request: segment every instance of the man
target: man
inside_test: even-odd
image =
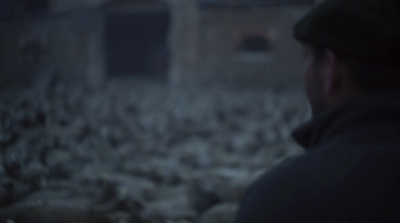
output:
[[[305,81],[307,94],[313,111],[312,119],[293,133],[295,140],[306,149],[307,153],[283,162],[261,177],[249,190],[243,201],[235,222],[240,223],[275,223],[378,222],[400,222],[400,0],[324,0],[294,26],[294,35],[303,45],[306,57]]]

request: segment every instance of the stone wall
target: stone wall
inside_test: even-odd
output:
[[[104,77],[102,35],[103,29],[101,13],[96,11],[82,11],[59,16],[54,16],[32,19],[20,19],[0,22],[0,74],[0,86],[10,86],[21,83],[30,84],[34,81],[40,79],[46,79],[50,77],[60,78],[67,81],[72,80],[78,80],[94,84]]]
[[[310,6],[288,7],[224,7],[216,9],[201,8],[197,0],[178,0],[138,1],[121,1],[122,4],[130,4],[133,11],[137,2],[141,4],[152,2],[167,3],[169,14],[171,19],[168,37],[169,61],[167,78],[169,82],[173,85],[222,83],[230,85],[242,84],[249,85],[265,85],[290,81],[295,82],[300,81],[301,60],[300,45],[295,42],[292,37],[292,27],[296,20],[308,10]],[[27,83],[40,74],[47,76],[57,76],[66,79],[80,80],[90,83],[95,83],[104,78],[106,71],[106,57],[104,31],[104,13],[110,0],[63,1],[59,0],[51,0],[49,15],[32,20],[31,18],[0,22],[0,74],[0,84],[5,85],[25,79]],[[267,52],[242,51],[241,46],[244,39],[252,36],[264,38],[270,47]]]
[[[200,33],[199,20],[199,14],[200,12],[196,0],[167,0],[166,2],[170,5],[171,15],[171,27],[169,37],[169,42],[171,54],[169,76],[169,82],[174,85],[184,84],[196,82],[196,76],[198,75],[199,61],[199,37]]]
[[[51,11],[52,13],[56,13],[65,12],[81,8],[91,8],[96,7],[104,3],[111,1],[112,0],[67,0],[69,1],[61,0],[50,0],[51,2]]]
[[[201,75],[199,75],[201,81],[208,80],[226,82],[230,84],[248,84],[252,85],[257,84],[263,85],[291,81],[298,82],[301,78],[300,72],[301,68],[301,52],[300,45],[296,43],[292,36],[292,26],[300,15],[307,10],[307,7],[285,7],[281,8],[273,7],[267,8],[258,8],[254,9],[244,8],[210,9],[201,11],[200,16],[200,43],[199,70],[201,70]],[[270,47],[267,51],[248,51],[241,49],[241,42],[247,38],[258,37],[265,39]]]

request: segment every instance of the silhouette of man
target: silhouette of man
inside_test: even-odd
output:
[[[293,137],[308,152],[283,162],[261,177],[249,189],[241,204],[235,223],[278,223],[375,222],[400,222],[400,55],[400,0],[325,0],[320,3],[294,26],[294,37],[302,43],[306,59],[304,75],[307,95],[311,105],[313,114],[311,120],[293,132]]]

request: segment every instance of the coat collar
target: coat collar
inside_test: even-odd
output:
[[[355,97],[339,104],[314,117],[308,122],[294,130],[291,134],[297,143],[307,150],[311,150],[320,144],[328,141],[338,135],[344,134],[359,126],[367,126],[371,123],[387,123],[398,124],[398,128],[400,129],[400,90],[392,91],[376,92]]]

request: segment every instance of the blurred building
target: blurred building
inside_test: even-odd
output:
[[[200,0],[199,19],[198,23],[199,27],[199,67],[200,75],[206,79],[216,79],[216,81],[225,81],[235,84],[264,85],[272,83],[295,82],[301,80],[301,52],[300,47],[292,38],[292,27],[296,20],[308,10],[313,2],[309,0]]]
[[[102,18],[102,13],[97,10],[88,8],[65,6],[65,10],[61,10],[59,4],[71,1],[31,0],[1,0],[2,4],[9,6],[7,12],[0,12],[0,85],[5,86],[27,84],[40,80],[57,78],[67,81],[82,81],[88,83],[94,83],[104,76],[103,44],[102,35],[103,31]]]
[[[258,85],[300,80],[301,60],[300,46],[293,40],[291,30],[295,21],[311,7],[313,0],[68,0],[0,0],[0,83],[3,85],[15,83],[30,82],[43,76],[95,84],[107,78],[133,76],[147,77],[169,81],[174,84],[218,83]]]

